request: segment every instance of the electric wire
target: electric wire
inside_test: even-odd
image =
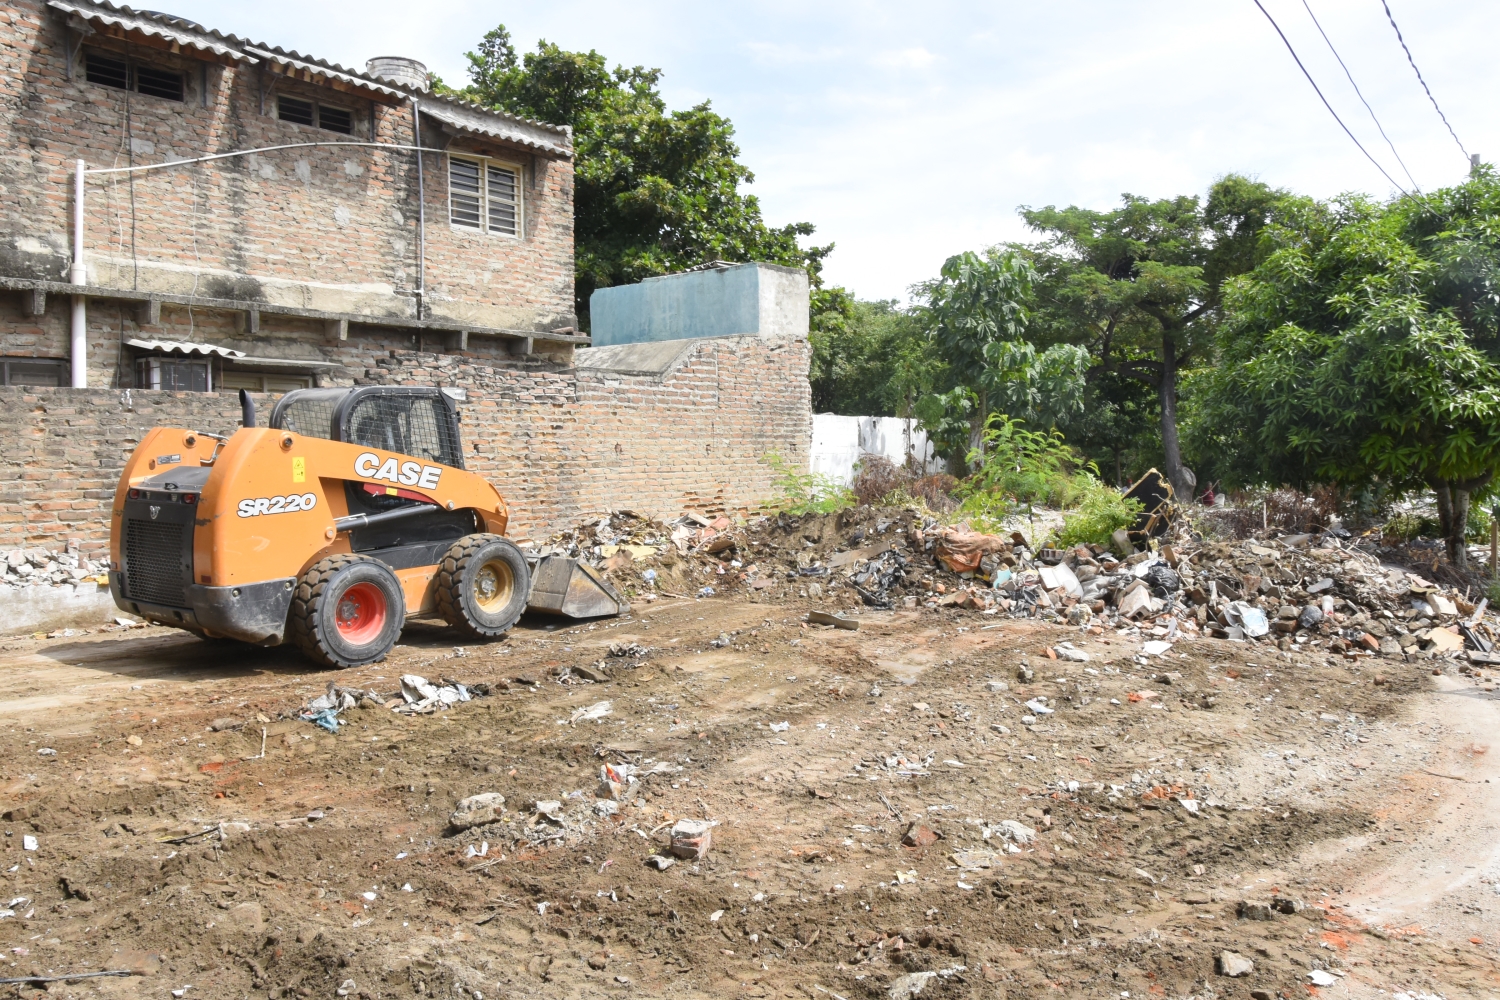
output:
[[[1394,18],[1386,0],[1382,1],[1387,17],[1418,79],[1432,104],[1466,159],[1472,159],[1459,139],[1456,133],[1444,114],[1421,74]]]
[[[1369,102],[1365,99],[1346,64],[1313,12],[1307,0],[1302,0],[1304,7],[1346,75],[1355,92],[1368,111],[1379,132],[1415,189],[1420,192],[1420,187],[1399,154],[1394,144],[1385,131]]]
[[[1260,0],[1253,1],[1272,25],[1292,56],[1294,60],[1324,104],[1343,130],[1373,165],[1386,177],[1388,181],[1406,196],[1411,196],[1364,147],[1340,118],[1300,59],[1292,45],[1273,17],[1262,4]]]

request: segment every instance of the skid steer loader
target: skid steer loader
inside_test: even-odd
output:
[[[408,616],[439,616],[470,639],[482,640],[506,633],[527,609],[577,617],[614,616],[630,609],[621,595],[584,562],[557,555],[527,554],[505,537],[509,508],[493,484],[464,468],[456,389],[375,386],[294,390],[277,401],[267,427],[256,427],[253,402],[241,391],[242,428],[227,438],[180,428],[156,427],[145,436],[123,470],[112,507],[110,587],[120,609],[205,636],[270,646],[290,641],[320,664],[347,668],[381,660],[393,648]]]

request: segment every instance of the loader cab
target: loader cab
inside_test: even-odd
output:
[[[368,386],[364,387],[307,389],[288,392],[273,408],[268,425],[272,428],[397,453],[435,464],[464,469],[457,405],[464,391],[431,387]],[[356,553],[376,554],[399,568],[427,564],[449,543],[479,529],[471,511],[455,511],[413,520],[355,529],[349,532],[350,547]],[[379,514],[419,503],[378,486],[346,479],[344,490],[348,514]]]
[[[305,435],[385,450],[464,470],[457,403],[463,399],[462,390],[419,387],[368,386],[351,388],[326,388],[295,390],[286,394],[275,406],[270,417],[270,427]]]

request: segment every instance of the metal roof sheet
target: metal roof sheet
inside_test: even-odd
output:
[[[277,367],[329,368],[342,367],[337,363],[314,360],[266,358],[248,355],[244,352],[211,344],[162,340],[127,339],[126,344],[137,349],[173,354],[212,356],[216,355],[230,361],[248,364]]]
[[[269,59],[309,73],[319,74],[390,97],[420,101],[423,112],[439,118],[461,130],[514,142],[558,156],[572,157],[571,129],[488,109],[461,99],[404,88],[386,79],[291,50],[252,41],[204,27],[185,19],[150,11],[140,11],[104,0],[47,0],[52,8],[90,20],[116,26],[249,64]]]
[[[553,127],[511,118],[473,106],[451,102],[431,103],[423,101],[420,108],[424,115],[438,119],[461,131],[511,142],[566,158],[572,156],[571,144],[565,135],[547,134]]]
[[[184,46],[245,62],[256,61],[237,46],[230,44],[230,38],[175,17],[147,12],[136,12],[127,7],[117,7],[106,2],[84,4],[59,0],[49,0],[49,7],[89,20],[158,38]]]

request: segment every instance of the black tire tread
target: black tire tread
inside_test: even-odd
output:
[[[438,568],[436,592],[439,615],[448,623],[470,638],[477,640],[488,640],[505,633],[514,623],[510,623],[500,629],[484,626],[473,620],[460,596],[463,577],[470,559],[483,547],[497,540],[508,541],[504,536],[488,533],[476,533],[464,537],[453,544],[447,551]]]
[[[292,641],[304,655],[322,665],[337,668],[342,666],[333,656],[320,638],[314,625],[315,615],[328,585],[339,570],[364,558],[348,554],[338,554],[324,558],[312,566],[299,580],[290,606],[288,626]]]

